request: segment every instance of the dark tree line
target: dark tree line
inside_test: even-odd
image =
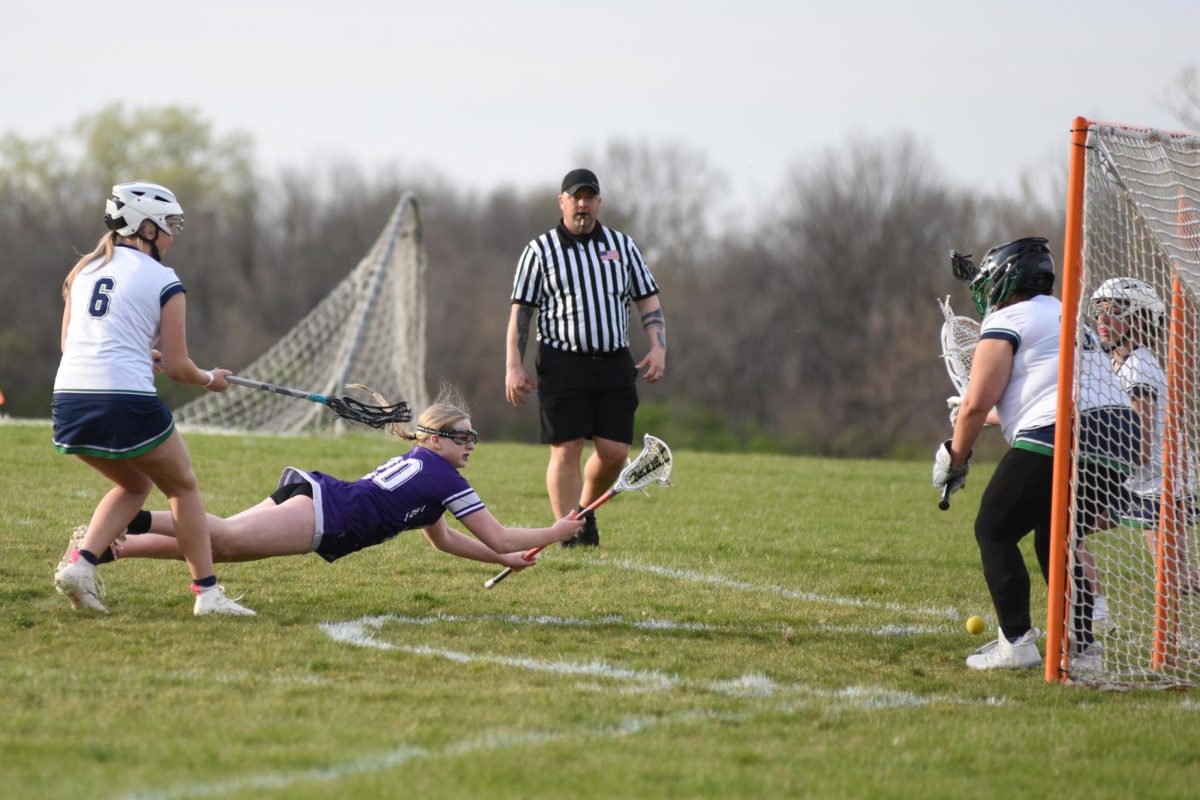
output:
[[[784,183],[749,222],[731,226],[711,213],[729,181],[685,145],[615,142],[598,154],[579,154],[605,181],[602,220],[635,236],[663,289],[669,347],[667,379],[653,387],[643,383],[641,420],[685,445],[747,447],[833,455],[922,454],[947,431],[944,398],[951,390],[938,357],[939,297],[951,294],[958,309],[968,310],[967,292],[949,277],[949,249],[982,252],[989,244],[1026,235],[1062,236],[1061,201],[1044,201],[1015,178],[1012,195],[984,197],[953,185],[908,137],[853,141],[790,167]],[[536,440],[534,408],[512,409],[503,400],[504,334],[513,269],[524,243],[556,222],[557,164],[533,188],[457,189],[440,175],[391,169],[370,172],[350,163],[296,167],[268,177],[255,167],[251,140],[240,134],[220,136],[194,112],[177,108],[136,111],[113,105],[49,141],[0,137],[0,383],[7,413],[48,417],[61,318],[60,282],[79,253],[89,251],[101,234],[103,199],[114,180],[152,179],[174,188],[185,207],[187,226],[170,258],[188,288],[189,338],[196,361],[239,369],[277,340],[364,256],[404,190],[418,194],[428,260],[429,378],[453,381],[471,402],[475,423],[493,439]],[[167,386],[163,392],[174,405],[193,397],[192,390]],[[634,352],[644,352],[644,338],[635,330]]]

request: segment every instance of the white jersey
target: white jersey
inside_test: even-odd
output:
[[[54,392],[116,392],[156,394],[150,350],[159,338],[162,306],[175,294],[184,291],[174,271],[133,247],[117,246],[111,261],[101,267],[94,266],[99,260],[84,267],[76,276],[70,290],[70,314],[64,351],[54,384]]]
[[[1010,445],[1014,443],[1019,432],[1048,426],[1055,422],[1059,349],[1061,302],[1051,295],[1039,295],[1030,299],[994,310],[983,319],[980,339],[1001,339],[1010,343],[1014,352],[1012,369],[1008,383],[996,407],[1003,436]]]
[[[1163,449],[1163,434],[1166,423],[1166,375],[1157,358],[1148,348],[1136,348],[1123,362],[1116,372],[1122,387],[1129,396],[1150,403],[1153,409],[1153,416],[1149,423],[1153,426],[1150,453],[1147,462],[1137,467],[1126,483],[1127,489],[1141,496],[1157,496],[1161,489]],[[1194,460],[1189,452],[1187,466],[1186,490],[1189,495],[1195,491],[1196,478]]]
[[[1078,333],[1078,395],[1076,403],[1077,408],[1083,411],[1102,408],[1126,408],[1131,406],[1130,396],[1120,380],[1113,372],[1111,358],[1103,351],[1099,338],[1091,328],[1082,325]]]

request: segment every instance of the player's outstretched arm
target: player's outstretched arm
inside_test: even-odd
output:
[[[519,550],[523,551],[571,538],[581,530],[585,520],[565,517],[546,528],[513,528],[502,526],[486,508],[462,518],[462,522],[475,537],[488,547],[499,553],[507,553]]]
[[[531,566],[536,562],[523,560],[521,552],[500,553],[484,544],[449,527],[445,520],[440,521],[423,529],[423,534],[434,548],[449,554],[481,562],[500,564],[516,571]]]

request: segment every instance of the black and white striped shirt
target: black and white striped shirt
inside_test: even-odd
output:
[[[639,249],[631,238],[598,222],[590,235],[574,236],[560,224],[531,241],[520,256],[514,280],[511,302],[538,307],[538,341],[559,350],[587,354],[613,352],[629,346],[629,303],[655,295],[660,291]]]

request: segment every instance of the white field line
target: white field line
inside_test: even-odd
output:
[[[279,675],[268,672],[210,672],[194,669],[181,669],[159,674],[163,678],[218,684],[266,683],[281,686],[327,686],[335,682],[331,679],[307,674],[299,675],[283,674]]]
[[[631,669],[612,665],[602,661],[578,662],[480,654],[421,645],[401,645],[381,640],[375,636],[381,627],[390,622],[404,622],[403,618],[392,615],[380,615],[342,622],[322,623],[319,627],[335,641],[360,647],[444,659],[460,664],[485,663],[531,671],[577,677],[599,678],[632,685],[640,691],[668,691],[676,688],[707,692],[734,697],[754,697],[799,696],[829,700],[843,700],[850,691],[870,705],[894,705],[922,706],[932,702],[960,702],[949,698],[923,698],[909,693],[874,687],[854,687],[838,690],[824,690],[800,684],[781,684],[760,673],[748,673],[732,679],[713,681],[695,681],[655,670]]]
[[[417,745],[404,745],[373,755],[314,768],[269,772],[206,783],[182,784],[121,795],[120,800],[177,800],[214,797],[255,789],[274,790],[307,783],[335,783],[359,775],[391,771],[416,762],[462,757],[481,752],[593,739],[614,739],[638,734],[661,725],[741,721],[760,715],[761,711],[744,712],[687,711],[663,716],[627,716],[609,724],[577,727],[552,731],[494,731],[437,748],[429,748]],[[927,701],[916,696],[879,690],[851,688],[837,692],[814,694],[809,702],[794,701],[773,709],[780,713],[792,713],[814,702],[831,701],[841,706],[869,710],[924,705]]]
[[[886,624],[876,627],[856,625],[835,625],[821,624],[814,629],[827,633],[876,636],[881,637],[899,637],[936,635],[958,630],[957,626],[948,625],[936,626],[906,625],[896,625]]]
[[[794,684],[779,684],[763,674],[750,673],[731,679],[715,681],[694,681],[654,670],[637,670],[614,666],[601,661],[583,662],[552,661],[479,654],[422,646],[397,645],[377,638],[376,633],[387,623],[426,625],[494,620],[515,624],[554,625],[583,627],[613,625],[652,630],[721,631],[721,627],[656,619],[630,621],[613,615],[587,620],[551,616],[487,615],[471,617],[443,614],[416,617],[389,614],[342,622],[323,623],[320,628],[335,641],[361,647],[449,660],[458,663],[488,663],[531,671],[601,679],[618,684],[618,692],[657,692],[678,688],[706,691],[730,697],[782,699],[773,711],[790,714],[814,706],[866,711],[929,706],[934,703],[1003,705],[1003,697],[976,701],[920,695],[878,687],[853,686],[832,690]],[[305,783],[337,783],[357,775],[390,771],[417,762],[459,757],[485,751],[587,739],[608,739],[637,734],[660,724],[737,720],[763,713],[761,709],[744,713],[693,711],[659,717],[627,717],[608,725],[579,727],[554,731],[498,731],[433,749],[415,745],[404,745],[373,755],[316,768],[262,773],[208,783],[183,784],[124,795],[122,800],[172,800],[196,797],[217,797],[250,789],[278,789]]]
[[[406,745],[365,757],[314,768],[264,773],[209,783],[184,784],[123,795],[123,800],[174,800],[178,798],[216,797],[249,789],[280,789],[302,783],[334,783],[356,775],[389,771],[411,762],[459,757],[477,752],[525,746],[537,746],[575,739],[600,738],[615,738],[639,733],[647,728],[667,720],[653,717],[626,717],[610,725],[558,731],[496,731],[433,749],[415,745]]]
[[[781,624],[773,625],[754,624],[734,625],[716,625],[699,622],[684,622],[654,618],[632,619],[610,614],[595,618],[578,618],[547,615],[484,614],[467,616],[441,613],[421,616],[389,615],[388,621],[406,625],[431,625],[484,622],[517,625],[536,625],[552,627],[606,627],[668,632],[672,631],[745,634],[782,633],[785,626]],[[820,624],[813,629],[826,633],[892,637],[936,635],[958,630],[956,625],[903,625],[885,624],[876,626]]]
[[[333,679],[307,674],[237,671],[210,671],[202,669],[188,668],[155,673],[150,680],[154,682],[171,681],[221,685],[238,684],[265,684],[288,687],[299,686],[326,686],[336,683]],[[82,680],[80,669],[49,669],[42,667],[22,667],[0,671],[0,678],[45,678],[49,676],[66,677],[75,681]],[[138,668],[120,668],[114,673],[106,673],[101,679],[122,683],[144,681],[144,673]]]
[[[0,425],[6,425],[32,427],[50,427],[52,424],[52,419],[48,418],[25,418],[13,417],[6,414],[0,413]]]
[[[642,572],[682,581],[709,585],[741,591],[769,593],[789,599],[818,604],[874,609],[910,615],[928,616],[955,620],[962,619],[963,613],[955,608],[919,607],[908,606],[897,603],[800,591],[773,584],[757,584],[725,577],[719,574],[672,568],[640,563],[626,559],[612,560],[592,557],[584,562],[595,566],[614,567],[636,572]]]
[[[726,630],[751,630],[751,626],[739,626],[735,628],[692,622],[682,622],[654,619],[629,620],[617,615],[607,615],[588,619],[540,615],[487,614],[468,616],[439,613],[425,616],[389,615],[390,620],[409,625],[427,625],[462,622],[498,622],[523,625],[528,624],[556,627],[623,627],[647,630],[672,630],[710,632]],[[767,630],[760,627],[756,630]]]

